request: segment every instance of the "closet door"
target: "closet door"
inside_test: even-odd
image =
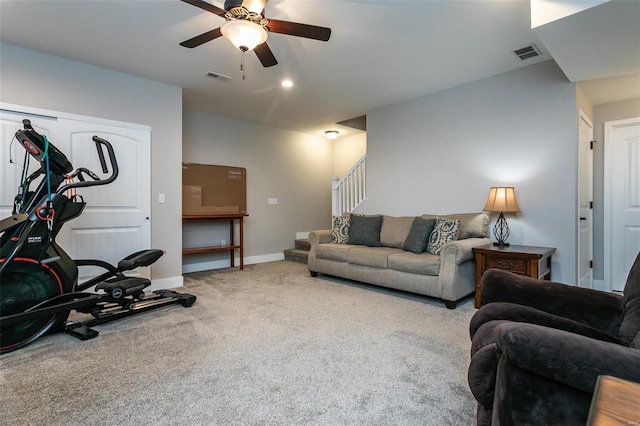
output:
[[[107,185],[77,189],[78,194],[82,196],[87,205],[82,215],[66,224],[65,231],[58,239],[59,244],[64,247],[73,259],[99,259],[114,264],[131,253],[151,247],[150,218],[150,131],[60,118],[58,122],[58,139],[67,141],[69,147],[67,154],[74,167],[85,167],[96,173],[100,178],[105,179],[110,175],[111,169],[109,164],[109,173],[103,173],[92,137],[96,135],[108,141],[113,145],[119,168],[119,175],[115,181]],[[99,273],[104,272],[100,268],[82,267],[80,271],[80,281],[86,280]],[[150,268],[142,268],[137,274],[150,278]],[[137,273],[126,273],[131,276]]]
[[[46,135],[49,140],[55,140],[57,122],[56,118],[33,115],[4,110],[0,110],[0,219],[10,216],[13,208],[14,200],[21,182],[23,159],[24,161],[25,150],[22,146],[14,137],[16,131],[23,128],[22,119],[29,119],[38,133]],[[39,167],[39,163],[31,157],[27,173],[35,172]],[[36,181],[31,187],[36,187]]]

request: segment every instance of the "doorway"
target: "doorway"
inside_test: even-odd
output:
[[[608,122],[604,124],[604,245],[605,252],[604,267],[604,274],[605,282],[610,284],[608,290],[622,290],[632,264],[640,249],[640,117],[635,118]]]

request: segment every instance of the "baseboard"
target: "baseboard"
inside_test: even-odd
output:
[[[183,277],[178,275],[177,277],[173,277],[161,279],[153,279],[151,286],[146,290],[152,291],[168,289],[177,288],[183,286]]]
[[[183,264],[182,269],[183,274],[191,273],[209,270],[222,269],[230,267],[230,260],[216,260],[218,261],[213,261],[187,264]],[[265,255],[244,257],[244,265],[263,263],[284,260],[284,253],[276,253]],[[236,268],[239,264],[238,256],[234,261]]]

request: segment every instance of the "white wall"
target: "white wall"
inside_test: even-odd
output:
[[[166,254],[151,268],[153,280],[167,279],[163,285],[182,285],[181,262],[181,148],[182,130],[182,92],[180,88],[125,74],[6,44],[0,43],[0,101],[25,106],[147,125],[151,126],[152,196],[152,247],[166,250]],[[166,204],[157,204],[157,195],[161,192],[166,194]]]
[[[185,162],[243,167],[247,168],[247,208],[249,215],[245,220],[245,263],[254,263],[282,258],[284,249],[293,247],[296,233],[328,228],[330,224],[331,206],[331,185],[333,150],[333,143],[324,137],[300,133],[194,111],[185,111],[183,131],[183,158]],[[228,235],[228,225],[195,227],[190,225],[185,232],[185,245],[194,247],[217,242]],[[221,267],[228,263],[228,255],[218,254],[184,256],[185,271],[200,270],[206,267]],[[278,205],[268,205],[267,198],[278,198]]]
[[[399,215],[439,214],[481,211],[486,201],[490,186],[514,186],[521,213],[506,215],[511,231],[508,241],[513,244],[556,247],[557,251],[553,258],[553,280],[575,284],[576,198],[576,120],[577,114],[575,84],[569,82],[553,60],[373,111],[367,114],[368,200],[360,212]],[[497,217],[493,214],[491,227]]]
[[[333,175],[339,177],[343,177],[360,158],[367,152],[366,141],[366,133],[360,133],[349,136],[337,138],[334,142],[333,167]]]

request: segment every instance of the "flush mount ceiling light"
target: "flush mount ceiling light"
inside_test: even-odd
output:
[[[287,79],[288,80],[283,80],[281,83],[282,86],[286,88],[290,88],[293,87],[293,83],[292,81]]]
[[[328,139],[333,140],[334,140],[338,137],[339,133],[337,130],[327,130],[326,132],[325,130],[325,135]]]

